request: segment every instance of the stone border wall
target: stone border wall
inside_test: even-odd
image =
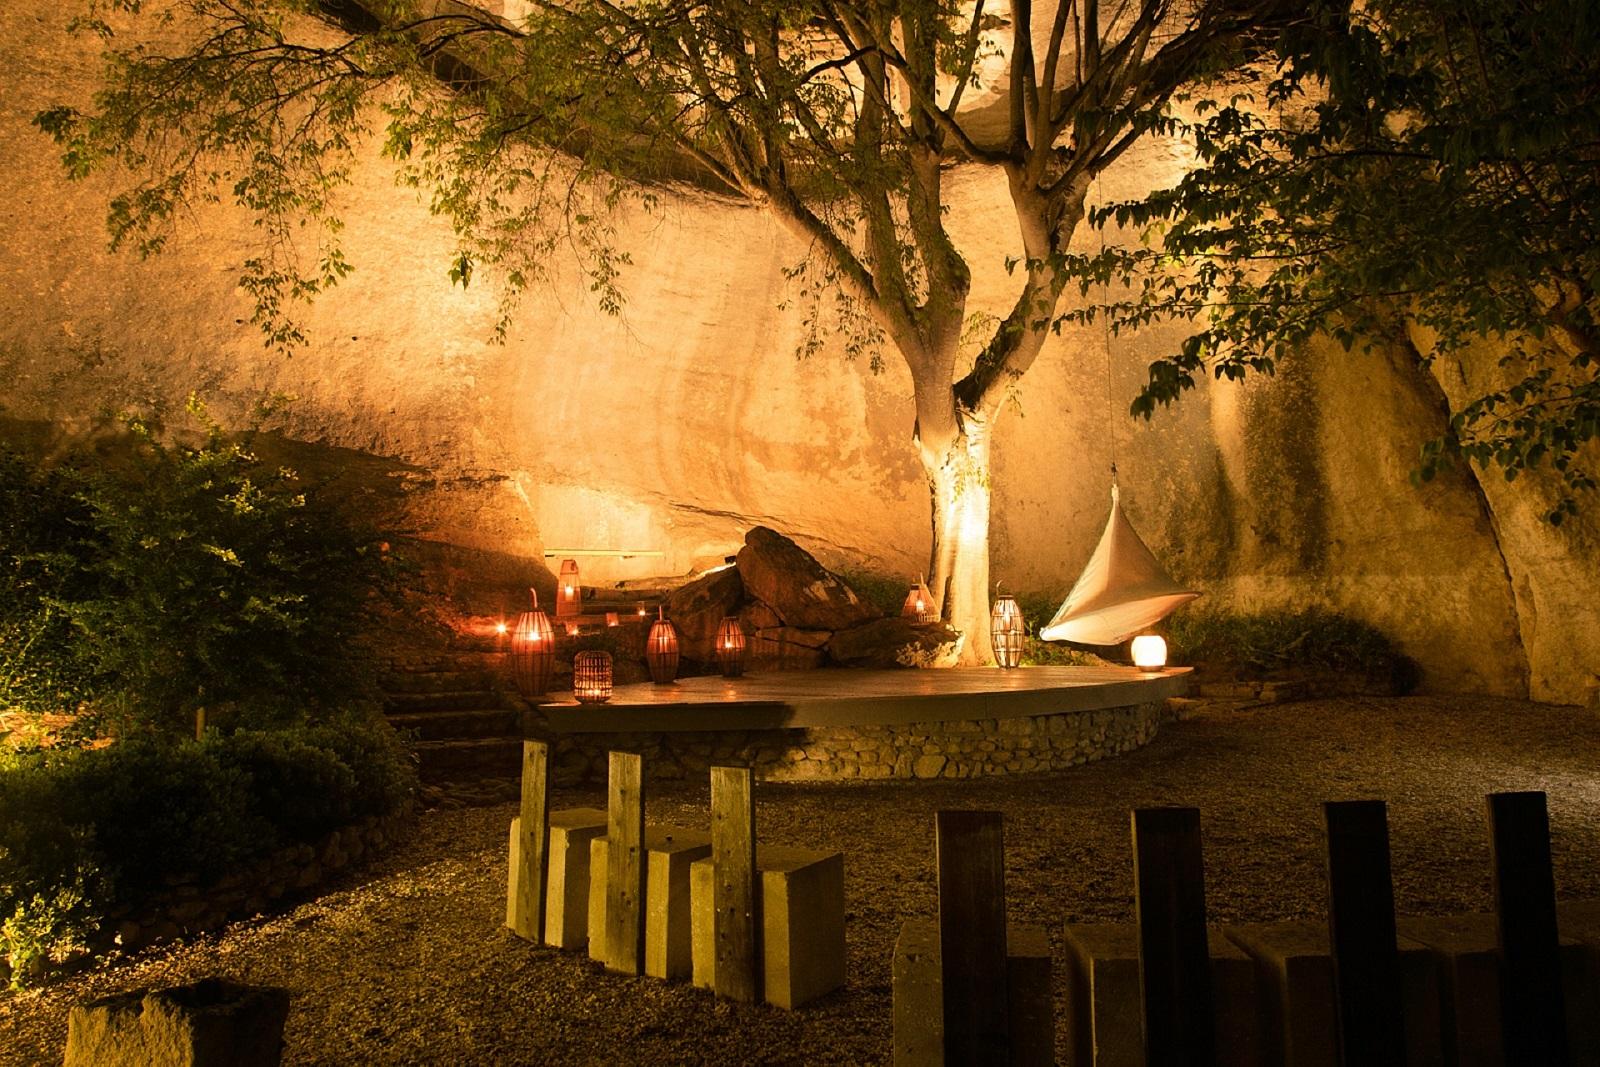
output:
[[[564,780],[605,781],[607,751],[614,749],[642,752],[649,776],[669,780],[702,778],[714,764],[750,764],[763,781],[815,781],[962,778],[1058,770],[1130,751],[1152,740],[1165,713],[1163,700],[1129,706],[1012,718],[992,718],[870,726],[729,731],[568,734],[556,738],[556,771]]]

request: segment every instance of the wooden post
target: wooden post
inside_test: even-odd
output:
[[[1211,970],[1207,935],[1199,810],[1192,808],[1136,809],[1131,815],[1145,1056],[1148,1067],[1216,1067],[1216,1055]]]
[[[637,753],[609,752],[609,778],[604,959],[607,970],[634,975],[642,973],[644,941],[644,884],[645,858],[643,846],[644,830],[643,757]]]
[[[1492,793],[1487,799],[1491,838],[1498,940],[1501,960],[1502,1011],[1505,1055],[1507,1064],[1540,1064],[1549,1067],[1565,1067],[1569,1060],[1546,798],[1543,792]]]
[[[1002,816],[999,812],[939,811],[936,815],[936,858],[939,893],[939,919],[945,1059],[948,1064],[1005,1064],[1010,1054],[1006,947],[1007,943]]]
[[[760,1000],[760,954],[758,942],[759,926],[752,769],[746,767],[712,767],[711,772],[711,817],[713,888],[714,992],[719,996],[746,1003]]]
[[[508,925],[516,935],[536,943],[543,940],[547,876],[549,789],[549,745],[543,741],[525,740],[523,744],[521,791],[517,846],[511,859],[515,866],[509,877]]]
[[[1324,803],[1329,893],[1329,924],[1340,1060],[1347,1067],[1401,1067],[1405,1062],[1405,1040],[1399,959],[1385,802],[1379,800]]]

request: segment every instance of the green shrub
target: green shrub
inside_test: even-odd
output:
[[[409,799],[417,782],[408,754],[384,722],[351,714],[326,723],[271,733],[248,731],[175,742],[140,737],[97,749],[56,749],[13,758],[0,772],[0,953],[9,963],[15,983],[39,960],[65,956],[87,942],[113,906],[137,906],[179,875],[209,880],[286,844],[312,841],[340,825],[365,816],[392,813]]]
[[[896,616],[901,612],[911,585],[910,580],[904,577],[889,576],[875,572],[850,569],[836,572],[839,577],[864,600],[888,616]]]
[[[1261,676],[1287,672],[1329,672],[1362,677],[1395,693],[1410,692],[1418,682],[1418,668],[1381,632],[1370,624],[1320,608],[1244,613],[1213,611],[1183,611],[1173,616],[1166,628],[1172,663],[1202,663],[1218,673]]]

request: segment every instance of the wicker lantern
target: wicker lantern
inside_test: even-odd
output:
[[[574,698],[581,703],[602,703],[611,699],[613,683],[613,663],[609,653],[602,651],[581,651],[574,656]]]
[[[554,635],[549,617],[538,606],[536,591],[532,590],[532,608],[519,616],[511,636],[511,645],[513,676],[518,689],[524,697],[531,698],[544,695],[549,686],[554,666]]]
[[[1019,667],[1026,634],[1023,615],[1014,597],[1009,594],[1001,594],[994,603],[991,614],[991,638],[997,666],[1009,669]]]
[[[567,559],[561,563],[558,582],[556,614],[558,618],[582,614],[582,593],[577,562],[573,559]]]
[[[910,588],[903,605],[902,616],[919,623],[938,622],[940,614],[924,581],[919,576],[919,581]]]
[[[732,678],[743,675],[746,644],[745,636],[737,618],[730,616],[724,618],[718,629],[716,636],[716,654],[724,677]]]
[[[658,620],[652,624],[646,642],[645,657],[652,680],[657,684],[668,684],[674,681],[677,673],[680,659],[679,641],[675,626],[664,618],[664,611],[658,607]]]
[[[1155,634],[1141,634],[1133,638],[1130,647],[1132,661],[1135,666],[1143,670],[1159,670],[1165,667],[1167,656],[1167,646],[1163,637]]]

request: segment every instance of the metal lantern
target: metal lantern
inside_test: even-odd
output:
[[[737,618],[730,616],[724,618],[718,629],[715,640],[716,654],[724,677],[734,678],[743,674],[746,643],[745,636]]]
[[[576,560],[568,559],[563,561],[560,567],[557,590],[557,599],[556,614],[558,618],[582,614],[582,590],[579,581],[579,572]]]
[[[1158,670],[1165,667],[1167,656],[1167,646],[1163,637],[1155,634],[1141,634],[1133,638],[1130,647],[1132,661],[1136,667],[1145,670]]]
[[[539,610],[536,591],[529,589],[532,596],[532,609],[520,614],[510,637],[514,681],[524,697],[532,698],[544,695],[549,687],[554,668],[554,635],[550,620],[544,611]]]
[[[910,588],[902,608],[902,616],[920,623],[939,622],[940,613],[924,581],[919,576],[919,581]]]
[[[1009,594],[1001,594],[994,603],[991,613],[991,638],[997,667],[1008,668],[1019,668],[1026,634],[1023,615],[1014,597]]]
[[[574,698],[581,703],[602,703],[611,699],[613,684],[613,666],[611,654],[603,651],[582,651],[574,655]]]
[[[658,620],[652,624],[646,640],[645,657],[652,681],[658,684],[667,684],[674,681],[678,670],[680,658],[679,641],[675,626],[664,618],[664,611],[658,607]]]

